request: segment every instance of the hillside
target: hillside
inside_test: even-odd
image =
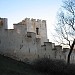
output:
[[[0,55],[0,75],[75,75],[75,64],[70,64],[68,65],[64,62],[60,60],[61,61],[57,60],[52,60],[47,58],[41,59],[35,61],[31,64],[26,63],[12,59],[8,57],[6,57],[2,55]]]
[[[37,72],[31,68],[31,65],[24,63],[23,62],[14,60],[8,57],[6,57],[2,55],[0,55],[0,75],[43,75]]]

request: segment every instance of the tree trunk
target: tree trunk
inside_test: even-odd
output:
[[[70,46],[70,51],[68,55],[67,65],[68,64],[70,64],[70,57],[74,47],[75,42],[75,38],[72,44],[72,46]]]

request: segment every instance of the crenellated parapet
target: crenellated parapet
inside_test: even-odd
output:
[[[62,50],[62,46],[58,45],[56,45],[55,48],[57,50]]]
[[[46,20],[35,19],[31,18],[32,19],[28,18],[25,18],[25,19],[18,23],[16,23],[21,25],[22,23],[24,25],[31,22],[40,23],[45,23],[46,25]]]

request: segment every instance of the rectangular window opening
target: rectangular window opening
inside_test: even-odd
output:
[[[36,28],[36,34],[39,35],[39,28]]]
[[[29,54],[30,52],[30,47],[29,49]]]

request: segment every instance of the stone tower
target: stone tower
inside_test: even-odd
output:
[[[7,19],[8,18],[0,18],[0,27],[3,27],[4,29],[8,29],[8,26],[7,21],[8,23]]]
[[[42,20],[36,19],[38,20],[31,18],[33,19],[27,18],[25,18],[25,19],[18,23],[19,24],[23,24],[27,26],[27,32],[32,32],[36,33],[36,38],[40,38],[41,40],[41,45],[44,45],[44,42],[48,42],[47,35],[47,29],[46,24],[46,20]]]

